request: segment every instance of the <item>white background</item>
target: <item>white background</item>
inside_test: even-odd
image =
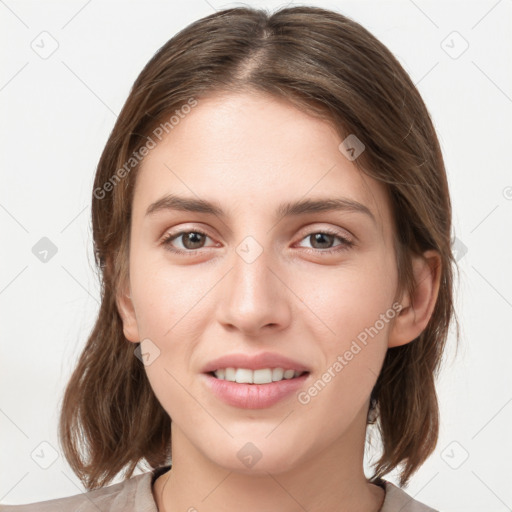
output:
[[[95,165],[133,81],[154,52],[180,29],[215,10],[242,4],[197,0],[186,2],[72,0],[65,2],[1,0],[0,5],[1,68],[0,85],[2,175],[0,193],[1,258],[0,273],[1,351],[0,384],[0,503],[19,504],[71,495],[84,490],[59,452],[51,467],[42,469],[31,456],[34,451],[49,463],[56,449],[58,410],[64,387],[93,324],[98,305],[99,289],[93,263],[90,221],[90,202]],[[462,328],[460,348],[455,357],[453,335],[439,384],[442,420],[439,444],[434,454],[412,479],[406,491],[419,500],[444,511],[511,510],[512,504],[511,468],[512,387],[509,368],[512,361],[510,322],[512,315],[511,243],[512,223],[512,173],[508,150],[512,140],[511,1],[445,2],[403,1],[322,1],[305,3],[336,10],[358,21],[390,48],[416,83],[432,115],[444,152],[454,208],[454,233],[468,251],[459,251],[460,281],[456,306]],[[45,264],[34,255],[31,248],[44,236],[57,246],[57,253]],[[32,47],[44,45],[47,50],[58,43],[56,51],[44,60]],[[266,1],[249,3],[274,10],[285,3]]]

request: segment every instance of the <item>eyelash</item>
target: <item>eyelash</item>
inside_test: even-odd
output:
[[[314,234],[322,234],[331,235],[339,239],[342,243],[334,248],[325,249],[305,248],[306,252],[323,255],[330,255],[334,253],[339,253],[352,247],[355,243],[336,232],[328,229],[325,229],[320,231],[313,231],[303,237],[300,241],[304,240]],[[199,229],[193,229],[195,230],[181,231],[174,233],[168,233],[161,242],[165,247],[169,251],[177,254],[189,256],[195,256],[200,249],[204,249],[204,247],[198,249],[188,250],[183,250],[174,248],[169,244],[172,240],[176,239],[185,234],[193,233],[197,233],[209,238],[211,238],[205,232]]]

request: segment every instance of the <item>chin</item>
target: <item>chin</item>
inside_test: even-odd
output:
[[[277,446],[267,440],[262,439],[262,442],[254,441],[255,442],[248,441],[244,443],[236,442],[232,442],[233,448],[221,445],[221,453],[208,454],[206,451],[205,454],[214,464],[232,472],[245,475],[264,476],[268,476],[268,473],[275,474],[283,473],[294,469],[300,462],[300,458],[297,452],[297,446],[287,446],[283,442],[278,442]]]

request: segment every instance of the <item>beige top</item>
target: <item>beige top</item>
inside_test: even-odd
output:
[[[24,505],[0,505],[0,512],[134,512],[158,512],[157,506],[152,493],[152,486],[157,477],[168,470],[171,466],[166,466],[130,478],[120,483],[72,496]],[[385,489],[385,499],[380,512],[438,512],[433,509],[416,501],[401,489],[389,482],[381,479],[381,484]]]

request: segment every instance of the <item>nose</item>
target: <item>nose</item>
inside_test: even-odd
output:
[[[218,319],[225,328],[238,331],[249,336],[253,336],[264,333],[270,329],[276,331],[284,329],[290,324],[291,319],[293,294],[286,285],[287,279],[267,254],[268,251],[264,251],[253,261],[247,260],[235,251],[233,255],[233,263],[230,273],[223,279],[217,311]]]

